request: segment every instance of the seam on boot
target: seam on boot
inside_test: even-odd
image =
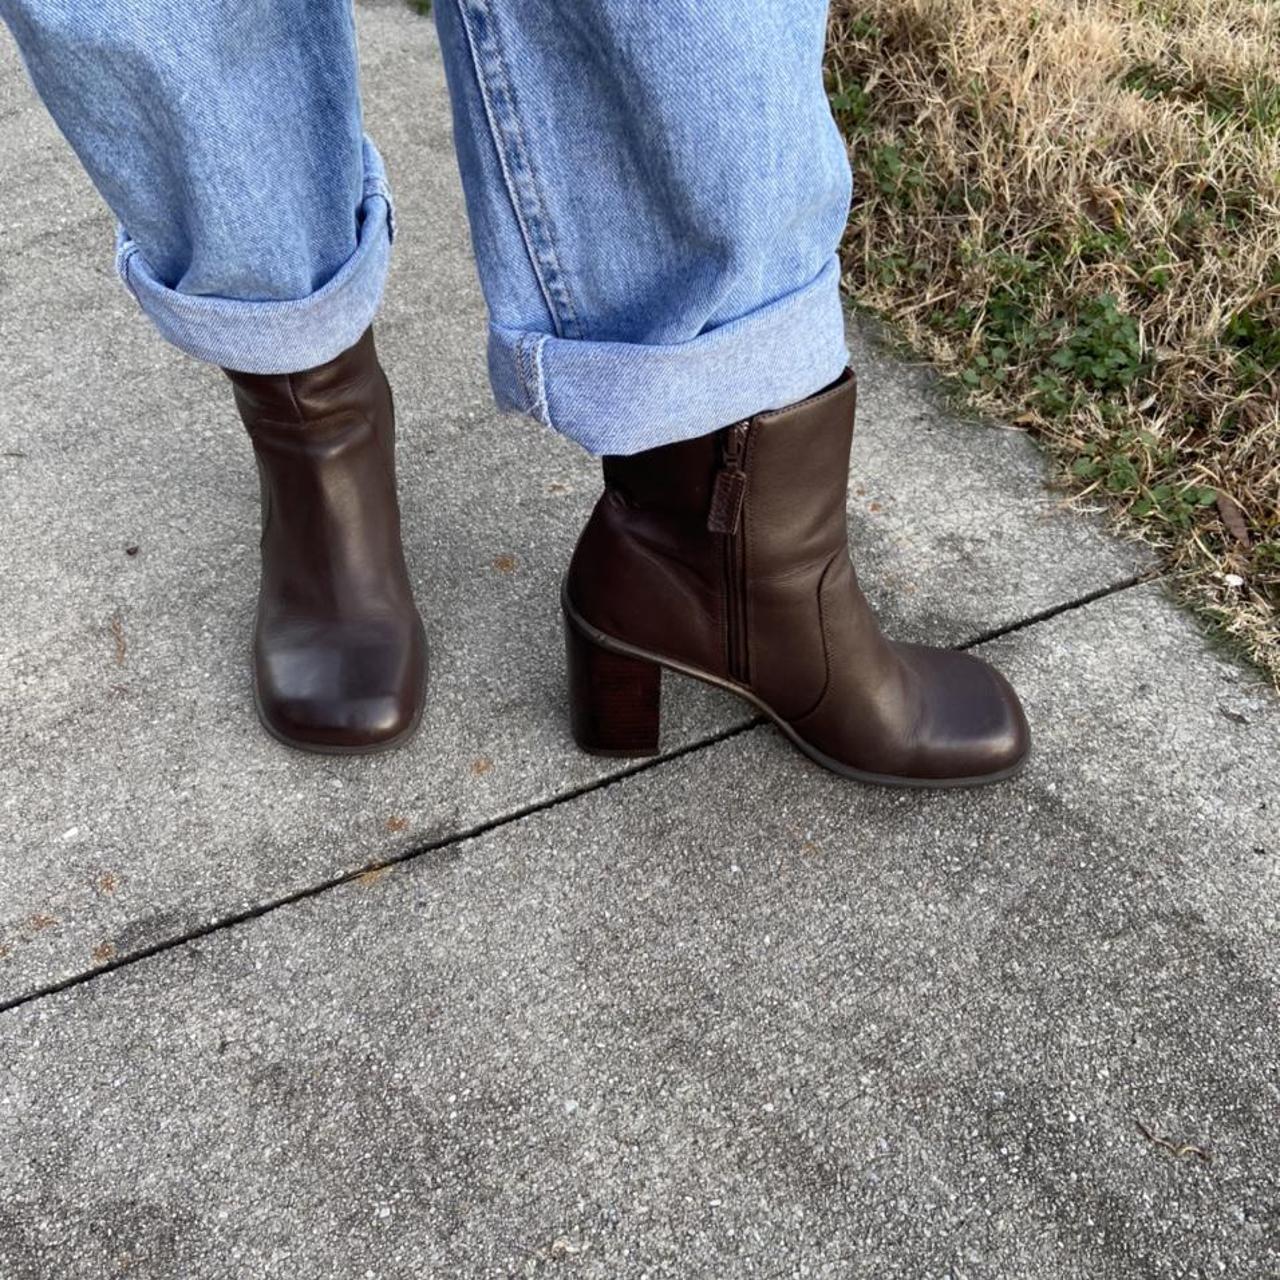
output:
[[[838,551],[832,555],[823,571],[818,583],[817,600],[823,651],[824,673],[824,682],[822,688],[813,704],[800,715],[788,718],[788,722],[794,727],[815,714],[826,698],[831,682],[830,642],[829,637],[827,615],[824,605],[825,582],[842,552]]]

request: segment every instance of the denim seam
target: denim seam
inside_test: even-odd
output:
[[[543,350],[548,340],[548,335],[540,335],[535,342],[533,353],[536,394],[535,413],[546,426],[554,429],[554,424],[550,414],[546,383],[543,366]]]
[[[524,334],[515,342],[514,351],[518,381],[523,402],[521,406],[522,412],[533,413],[533,408],[530,395],[530,386],[531,382],[527,359],[528,335]]]
[[[390,242],[394,242],[396,235],[396,208],[382,158],[368,138],[363,136],[361,142],[363,175],[361,205],[362,210],[369,199],[376,196],[382,199],[386,207],[388,238]]]
[[[514,150],[528,175],[533,218],[531,231],[546,256],[547,283],[553,299],[563,311],[555,317],[557,324],[563,331],[560,336],[571,340],[588,337],[577,312],[567,274],[562,267],[547,199],[521,125],[515,101],[515,91],[499,29],[492,17],[495,51],[501,70],[506,99],[510,107],[509,118],[514,135]]]
[[[542,362],[542,350],[549,335],[525,333],[516,342],[514,352],[518,377],[524,402],[522,409],[544,425],[551,426],[548,410]]]
[[[132,281],[129,270],[129,261],[138,253],[138,246],[133,241],[125,239],[121,230],[118,234],[118,245],[115,265],[118,275],[123,282],[133,298],[141,305],[141,299]]]
[[[394,242],[397,232],[396,221],[397,217],[395,204],[389,185],[384,181],[376,181],[366,184],[362,194],[362,212],[370,199],[381,199],[385,206],[388,236],[389,241]]]
[[[514,90],[497,31],[496,20],[488,0],[455,0],[466,37],[476,80],[506,188],[532,267],[557,336],[570,339],[583,336],[565,274],[561,268],[547,210],[514,104]],[[488,27],[477,35],[474,16]]]

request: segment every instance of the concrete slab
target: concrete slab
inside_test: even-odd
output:
[[[1271,1151],[1278,1089],[1280,705],[1252,674],[1207,653],[1192,623],[1151,586],[1128,591],[1001,639],[990,649],[1020,680],[1041,738],[1033,764],[1017,783],[962,795],[891,793],[842,783],[801,760],[771,730],[757,729],[491,832],[0,1015],[0,1272],[9,1277],[422,1276],[569,1275],[1099,1278],[1275,1275],[1280,1268],[1280,1170]]]
[[[165,348],[113,278],[110,220],[21,76],[11,42],[0,38],[0,216],[10,247],[0,285],[0,351],[7,353],[0,416],[0,768],[0,1003],[399,853],[476,827],[609,775],[610,766],[577,755],[564,726],[556,591],[571,544],[597,490],[593,463],[539,428],[494,416],[483,376],[484,315],[470,258],[433,27],[398,4],[360,13],[369,122],[387,157],[399,198],[398,256],[379,334],[401,409],[403,486],[410,558],[435,649],[434,685],[422,735],[410,749],[380,760],[321,760],[292,753],[264,737],[254,722],[245,660],[255,585],[256,498],[250,456],[220,375]],[[897,633],[961,642],[1129,577],[1144,560],[1091,523],[1064,512],[1042,486],[1042,462],[1026,438],[957,419],[922,374],[894,362],[854,325],[864,396],[853,510],[868,587]],[[738,705],[685,682],[669,689],[668,751],[744,721]]]

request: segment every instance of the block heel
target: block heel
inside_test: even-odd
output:
[[[564,619],[572,733],[579,748],[590,754],[619,757],[644,757],[656,755],[659,747],[661,672],[657,663],[608,650],[591,639],[566,615]]]

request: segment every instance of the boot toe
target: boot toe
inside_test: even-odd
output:
[[[362,628],[358,634],[295,637],[293,643],[258,644],[255,688],[261,719],[272,734],[289,745],[323,753],[369,752],[397,745],[412,734],[420,718],[425,692],[425,643],[419,635],[372,635]]]
[[[965,653],[903,646],[909,664],[915,668],[921,680],[923,707],[917,731],[917,766],[914,771],[919,777],[948,781],[995,779],[1010,776],[1025,760],[1030,750],[1030,729],[1018,697],[1004,676],[984,661]]]

